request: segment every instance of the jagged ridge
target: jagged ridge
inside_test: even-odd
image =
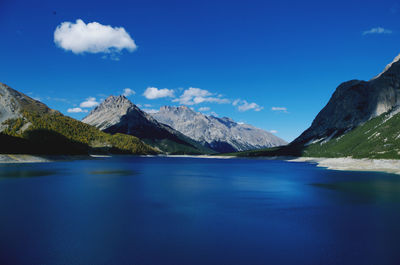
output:
[[[185,106],[175,107],[165,106],[160,108],[159,112],[152,114],[153,117],[160,122],[166,124],[188,136],[200,142],[218,152],[230,152],[278,146],[288,144],[285,141],[264,130],[259,129],[247,124],[240,124],[235,122],[231,119],[226,117],[220,118],[212,116],[208,116],[193,110]]]

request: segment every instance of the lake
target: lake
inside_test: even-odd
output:
[[[167,264],[400,264],[400,176],[385,173],[334,171],[319,168],[312,164],[269,160],[178,158],[164,157],[120,157],[52,163],[0,165],[0,264]]]

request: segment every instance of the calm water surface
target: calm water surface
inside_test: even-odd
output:
[[[228,159],[166,158],[118,157],[107,159],[37,164],[0,165],[0,264],[219,264],[400,264],[400,176],[382,173],[329,171],[310,164],[260,160]]]

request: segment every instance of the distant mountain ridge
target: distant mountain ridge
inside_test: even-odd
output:
[[[158,121],[168,125],[180,132],[193,139],[200,142],[205,145],[218,152],[230,152],[278,146],[287,144],[287,142],[269,132],[259,129],[247,124],[240,124],[227,117],[220,118],[212,116],[208,116],[193,110],[185,106],[176,107],[164,106],[158,112],[150,114]]]
[[[105,132],[113,134],[116,133],[122,133],[136,136],[148,144],[168,153],[175,154],[191,154],[212,153],[212,150],[204,147],[199,143],[168,126],[157,121],[150,115],[141,110],[126,97],[122,96],[110,96],[94,109],[81,122],[89,124]]]

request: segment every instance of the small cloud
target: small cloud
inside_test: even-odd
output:
[[[174,92],[172,89],[168,89],[164,88],[165,89],[159,89],[155,87],[148,87],[143,94],[147,99],[155,99],[169,97],[174,97]]]
[[[216,117],[220,116],[215,112],[211,112],[211,115],[215,117]]]
[[[143,111],[149,114],[153,114],[159,112],[159,110],[155,109],[143,109]]]
[[[253,102],[254,103],[249,103],[245,100],[237,99],[232,102],[233,107],[234,106],[237,106],[237,109],[242,112],[248,111],[249,110],[260,111],[264,108],[257,104]]]
[[[66,111],[69,113],[84,113],[88,112],[88,111],[78,107],[74,108],[70,108]]]
[[[125,88],[123,94],[123,96],[128,97],[132,95],[135,95],[136,93],[135,91],[129,88]]]
[[[272,107],[271,109],[272,111],[281,112],[288,113],[287,110],[287,108],[285,107]]]
[[[365,31],[361,34],[363,35],[376,34],[391,34],[392,32],[392,30],[386,29],[382,27],[375,27]]]
[[[63,22],[58,26],[54,32],[54,41],[57,46],[67,51],[71,51],[75,54],[90,53],[99,53],[114,54],[109,57],[112,59],[118,59],[115,53],[118,53],[125,49],[132,53],[137,47],[134,41],[123,27],[113,27],[109,25],[103,25],[97,22],[93,22],[86,24],[82,19],[77,19],[75,23],[71,22]]]
[[[275,134],[279,132],[276,130],[270,130],[269,132]]]
[[[91,108],[100,104],[95,100],[97,99],[93,97],[89,97],[85,100],[87,101],[82,102],[80,105],[81,108]]]
[[[210,107],[200,107],[199,110],[200,111],[204,112],[209,111],[210,111]]]
[[[150,104],[144,104],[143,106],[147,108],[149,108],[153,106]]]
[[[228,99],[222,98],[221,95],[217,95],[203,89],[190,87],[189,89],[184,90],[183,94],[178,98],[172,101],[174,102],[178,102],[183,105],[193,105],[207,102],[211,103],[226,104],[231,102]]]

